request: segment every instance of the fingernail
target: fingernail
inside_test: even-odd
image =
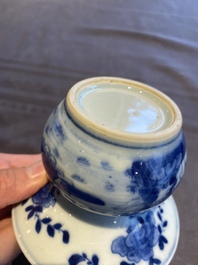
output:
[[[45,172],[44,165],[43,167],[42,161],[39,161],[27,167],[26,168],[26,172],[27,176],[31,179],[39,178],[43,176],[44,174],[45,176]]]

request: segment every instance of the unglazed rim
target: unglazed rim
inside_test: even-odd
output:
[[[129,145],[134,144],[140,143],[151,144],[162,144],[166,142],[171,140],[177,136],[181,129],[182,125],[182,116],[180,110],[174,101],[162,92],[150,86],[140,82],[128,79],[115,77],[109,77],[103,76],[101,77],[94,77],[82,80],[74,85],[69,91],[66,98],[66,104],[67,110],[72,119],[82,128],[86,131],[95,136],[105,140],[119,144]],[[103,84],[106,83],[110,83],[121,84],[135,87],[148,92],[152,93],[155,97],[159,97],[169,108],[172,114],[172,120],[168,127],[157,131],[146,133],[139,133],[119,131],[106,126],[102,126],[86,116],[86,115],[81,108],[78,103],[78,97],[80,93],[84,89],[89,86]]]

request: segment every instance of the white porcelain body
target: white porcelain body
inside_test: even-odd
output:
[[[73,205],[50,186],[46,186],[33,196],[13,209],[13,226],[17,240],[21,249],[31,264],[84,265],[130,265],[154,265],[158,264],[163,265],[168,265],[173,256],[177,246],[179,235],[179,223],[177,209],[172,196],[159,206],[153,208],[143,213],[132,216],[111,217],[99,215],[85,211]]]
[[[184,171],[186,156],[185,140],[180,127],[176,133],[163,136],[156,141],[144,141],[144,134],[140,135],[139,140],[129,141],[121,137],[121,140],[115,140],[113,133],[103,137],[101,132],[97,133],[97,128],[93,129],[89,124],[83,125],[72,116],[71,110],[68,109],[67,101],[63,100],[53,112],[46,123],[42,140],[42,150],[43,160],[45,167],[50,179],[66,198],[80,207],[90,211],[108,215],[129,215],[149,208],[159,204],[170,196],[179,183]]]

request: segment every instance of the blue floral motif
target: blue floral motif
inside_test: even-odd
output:
[[[49,217],[41,218],[40,215],[43,211],[43,208],[47,208],[52,207],[55,205],[56,201],[54,197],[54,191],[55,189],[49,184],[48,184],[44,187],[37,193],[32,197],[32,204],[26,207],[25,210],[28,213],[27,218],[28,220],[34,217],[36,221],[35,226],[35,231],[39,234],[43,226],[47,226],[46,227],[47,234],[51,237],[55,237],[55,232],[57,231],[62,233],[62,241],[65,245],[69,243],[69,232],[66,230],[62,229],[62,225],[61,223],[57,223],[53,224],[52,219]],[[28,202],[27,201],[26,199],[26,201],[21,204],[23,205]]]
[[[97,255],[93,255],[92,258],[93,259],[89,259],[85,253],[82,253],[82,255],[80,254],[74,254],[70,257],[68,261],[69,263],[69,265],[76,265],[84,261],[84,263],[85,261],[87,265],[99,265],[99,259]]]
[[[125,175],[130,178],[130,184],[128,187],[128,191],[134,193],[138,192],[144,202],[150,206],[151,204],[155,205],[156,200],[159,203],[157,200],[161,190],[167,189],[167,193],[166,197],[168,197],[177,186],[178,180],[181,176],[177,176],[181,165],[184,161],[185,153],[185,143],[186,142],[182,141],[175,150],[165,156],[153,158],[146,160],[139,160],[133,161],[131,168],[126,169]]]
[[[112,243],[111,249],[114,254],[118,254],[122,257],[126,257],[130,263],[125,262],[127,261],[122,261],[119,265],[134,265],[138,263],[142,260],[147,261],[149,265],[158,264],[162,262],[158,259],[154,258],[154,253],[153,248],[158,245],[161,250],[163,250],[168,241],[162,234],[165,228],[168,224],[168,222],[163,220],[162,216],[163,210],[159,207],[158,218],[160,215],[160,223],[157,227],[153,212],[151,210],[146,212],[142,214],[138,214],[131,217],[131,221],[130,225],[127,230],[127,236],[121,236],[115,239]]]
[[[43,206],[45,208],[49,208],[50,206],[54,206],[56,202],[55,197],[54,199],[54,195],[53,197],[51,191],[51,186],[49,185],[47,185],[43,187],[40,191],[35,194],[32,198],[33,203],[39,205]]]

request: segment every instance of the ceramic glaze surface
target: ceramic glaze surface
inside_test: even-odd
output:
[[[186,149],[184,136],[181,129],[182,119],[179,109],[171,99],[154,89],[143,84],[129,80],[116,78],[104,77],[88,79],[80,82],[73,86],[64,100],[54,110],[47,121],[44,129],[41,146],[43,162],[47,173],[52,183],[48,184],[32,197],[13,209],[13,225],[18,242],[23,252],[32,264],[100,265],[168,265],[172,258],[177,246],[179,234],[179,223],[177,209],[171,195],[183,176],[186,159]]]
[[[108,127],[112,129],[129,132],[142,133],[147,133],[157,131],[168,127],[172,121],[171,111],[168,105],[163,102],[159,97],[147,91],[142,90],[134,86],[125,85],[119,84],[105,83],[102,84],[86,87],[78,94],[78,101],[79,105],[82,110],[89,118],[102,126]]]
[[[184,137],[180,128],[174,138],[171,134],[169,141],[153,142],[137,142],[123,145],[120,141],[114,142],[114,135],[112,132],[112,141],[98,137],[84,127],[79,126],[68,111],[67,101],[63,100],[53,112],[47,122],[44,131],[42,141],[42,154],[45,167],[50,179],[54,184],[63,194],[68,199],[75,204],[87,210],[107,215],[129,215],[149,208],[157,205],[170,196],[180,181],[184,171],[186,158],[186,150]],[[85,113],[90,115],[89,107],[93,100],[92,95],[87,103],[78,103]],[[84,93],[77,97],[80,102],[83,101]],[[151,96],[149,94],[148,102],[150,103]],[[166,106],[166,103],[160,103],[161,106]],[[96,119],[100,116],[93,114]],[[122,87],[118,89],[120,95]],[[88,94],[91,94],[90,89],[88,89]],[[99,96],[94,93],[94,98]],[[115,105],[113,102],[111,108]]]
[[[179,230],[179,223],[177,210],[172,196],[159,206],[140,214],[124,217],[116,217],[100,216],[83,210],[67,201],[51,184],[46,186],[37,193],[31,198],[25,201],[13,209],[13,224],[17,240],[23,252],[31,264],[35,264],[96,265],[102,265],[106,264],[111,265],[154,265],[159,264],[164,265],[168,265],[173,256],[178,242]]]
[[[67,94],[66,100],[67,110],[70,116],[77,125],[87,132],[98,138],[108,141],[127,146],[133,146],[143,142],[160,144],[169,142],[171,138],[175,138],[182,126],[182,118],[180,110],[174,102],[164,94],[158,90],[146,85],[132,80],[113,77],[96,77],[83,80],[74,85]]]

